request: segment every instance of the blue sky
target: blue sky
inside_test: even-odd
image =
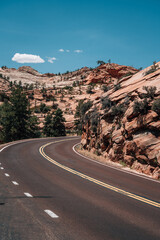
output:
[[[55,73],[69,71],[86,66],[95,68],[97,60],[111,61],[116,63],[133,66],[137,68],[150,66],[153,61],[160,61],[160,16],[159,12],[160,8],[160,0],[116,0],[112,1],[104,0],[88,0],[84,1],[62,0],[9,0],[5,1],[1,1],[0,10],[0,66],[14,67],[17,68],[24,65],[30,66],[41,72],[51,72]],[[18,63],[24,61],[32,61],[32,57],[37,63]],[[35,55],[37,56],[27,56],[28,54]],[[58,51],[61,49],[65,51]],[[17,53],[21,55],[14,55]]]

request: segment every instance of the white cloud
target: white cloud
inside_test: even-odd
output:
[[[46,62],[39,56],[37,55],[27,54],[23,54],[17,53],[13,56],[12,61],[14,61],[20,63],[42,63]]]
[[[54,57],[46,57],[48,58],[48,62],[52,63],[57,59]]]
[[[82,50],[74,50],[75,53],[82,53],[84,51]]]
[[[64,49],[59,49],[59,52],[64,52]]]
[[[70,52],[70,50],[66,50],[66,52]]]

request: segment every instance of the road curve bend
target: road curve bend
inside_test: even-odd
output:
[[[147,240],[152,239],[160,239],[160,230],[159,226],[160,214],[160,186],[159,182],[155,182],[135,175],[131,175],[117,169],[112,168],[90,161],[74,152],[72,147],[81,140],[76,137],[60,137],[22,141],[6,147],[0,152],[0,239],[5,240],[42,240],[40,239],[53,240],[82,240],[135,239],[143,239]]]

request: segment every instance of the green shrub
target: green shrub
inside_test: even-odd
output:
[[[72,90],[74,88],[71,86],[65,86],[64,89],[68,90]]]
[[[124,114],[125,110],[125,105],[123,104],[118,104],[120,105],[116,105],[111,108],[111,115],[115,117],[115,116],[119,116],[120,117]]]
[[[114,86],[114,90],[116,91],[120,89],[121,88],[121,84],[119,83],[115,85]]]
[[[158,69],[158,65],[156,65],[156,61],[154,61],[153,64],[149,70],[145,72],[144,76],[145,74],[145,76],[156,71]]]
[[[153,102],[152,109],[154,111],[159,115],[160,115],[160,99],[157,99]]]
[[[81,108],[81,112],[83,116],[90,108],[91,108],[93,104],[92,101],[89,100],[88,102],[82,104]]]
[[[40,106],[40,110],[42,113],[46,113],[50,111],[50,107],[46,106],[47,105],[43,103],[42,102]]]
[[[105,93],[106,92],[109,90],[109,87],[105,85],[102,85],[102,89]]]
[[[148,104],[147,99],[142,100],[144,101],[135,101],[133,107],[133,112],[136,114],[141,114],[139,113],[143,114],[146,114],[148,110]]]
[[[74,81],[72,85],[72,87],[76,87],[76,82]]]
[[[157,88],[155,86],[151,87],[153,86],[150,87],[146,86],[143,86],[143,90],[144,90],[147,92],[141,95],[143,96],[141,97],[145,98],[149,98],[154,99],[156,92]]]
[[[89,94],[93,94],[93,90],[92,92],[93,88],[90,84],[87,88],[86,93]]]
[[[52,107],[52,109],[57,109],[58,108],[58,104],[57,104],[53,102]]]
[[[102,109],[107,109],[111,108],[112,104],[112,102],[107,95],[106,97],[102,98],[101,99]]]
[[[88,100],[90,101],[84,103],[84,100],[80,100],[76,108],[75,117],[78,117],[82,119],[87,111],[91,108],[93,104],[92,101]]]
[[[98,60],[97,63],[97,65],[101,65],[105,64],[105,62],[101,60]]]
[[[39,108],[35,108],[34,112],[37,113],[41,113],[40,109]]]
[[[1,93],[0,91],[0,101],[3,102],[6,100],[7,100],[8,102],[9,98],[3,90]]]
[[[34,100],[34,93],[33,92],[29,94],[28,99]]]
[[[92,131],[96,134],[97,133],[97,129],[99,121],[99,116],[100,118],[99,113],[96,108],[91,112],[90,119],[91,123],[91,127]]]

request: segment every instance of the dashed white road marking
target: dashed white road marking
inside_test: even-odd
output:
[[[52,218],[58,218],[59,216],[55,214],[55,213],[50,210],[44,210],[44,212],[45,212]]]
[[[11,176],[9,174],[5,173],[5,176],[7,177]]]
[[[34,197],[29,193],[23,193],[28,197]]]
[[[5,169],[3,168],[2,166],[0,169],[3,170]]]
[[[12,181],[13,184],[15,185],[19,185],[16,181]]]

